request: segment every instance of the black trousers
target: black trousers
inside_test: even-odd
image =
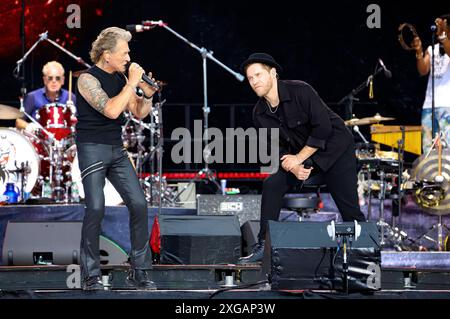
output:
[[[355,152],[353,142],[348,148],[328,171],[324,172],[320,172],[332,197],[336,204],[342,217],[343,221],[365,221],[365,216],[360,210],[357,192],[357,172]],[[267,226],[270,219],[276,221],[279,219],[280,211],[282,207],[283,197],[289,189],[304,182],[299,180],[291,173],[286,171],[280,166],[279,170],[264,180],[263,185],[261,209],[260,231],[258,236],[259,240],[264,240],[266,235]],[[313,172],[321,171],[316,167],[314,167]]]
[[[147,202],[135,171],[128,157],[127,151],[123,146],[91,143],[77,143],[80,170],[85,194],[85,214],[82,227],[80,254],[81,273],[84,278],[101,275],[99,249],[99,237],[101,233],[101,225],[105,212],[105,199],[103,190],[106,177],[111,182],[123,199],[130,213],[130,224],[131,250],[130,254],[131,266],[136,269],[152,269],[151,252],[149,246],[148,213]]]

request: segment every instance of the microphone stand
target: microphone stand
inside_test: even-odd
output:
[[[210,109],[208,105],[207,88],[207,59],[211,60],[233,75],[236,79],[242,82],[245,78],[241,74],[234,71],[219,61],[213,56],[213,52],[208,50],[204,47],[200,48],[199,47],[182,36],[169,27],[168,27],[166,23],[160,21],[156,25],[164,28],[186,43],[201,54],[202,59],[203,89],[203,100],[204,98],[203,109],[204,120],[203,127],[204,130],[203,135],[203,142],[205,147],[207,146],[209,137],[208,130],[208,116],[210,112]],[[204,174],[207,179],[215,184],[220,191],[221,187],[213,173],[208,166],[208,158],[205,158],[205,167],[198,172],[194,178],[190,180],[188,184],[178,193],[176,198],[178,198],[181,193],[186,190],[187,186],[188,186],[194,182]],[[145,25],[147,24],[154,25],[154,23],[150,22],[143,21],[142,24]]]
[[[26,55],[25,54],[26,41],[25,26],[25,11],[26,9],[25,4],[25,0],[22,0],[21,22],[20,27],[21,44],[22,48],[22,56]],[[27,92],[26,86],[25,75],[26,73],[24,67],[22,70],[22,76],[19,75],[20,71],[20,69],[18,69],[14,76],[22,82],[20,101],[20,111],[24,111],[24,106],[23,104],[24,98]]]
[[[25,72],[25,68],[22,68],[23,64],[32,51],[36,48],[39,43],[44,40],[47,35],[47,33],[42,33],[39,38],[26,53],[23,54],[22,58],[16,62],[16,67],[13,72],[14,77],[22,82],[21,94],[22,94],[20,109],[20,111],[24,111],[23,100],[27,92],[26,87]],[[25,44],[23,43],[22,47],[23,51],[24,52],[25,48]],[[25,37],[23,34],[23,41],[25,41]],[[22,69],[22,75],[20,75],[21,71]]]
[[[22,68],[22,76],[20,76],[21,67],[24,63],[29,55],[37,46],[41,42],[45,40],[49,42],[55,46],[59,49],[67,54],[74,59],[79,63],[89,68],[91,66],[80,57],[78,57],[55,42],[48,38],[48,31],[44,31],[46,32],[40,34],[39,38],[27,52],[23,54],[22,58],[16,62],[16,67],[13,72],[14,77],[22,81],[22,85],[21,92],[22,95],[20,101],[20,110],[24,112],[23,100],[26,94],[25,75],[25,70],[26,69]],[[22,52],[26,51],[25,50],[25,40],[24,21],[24,17],[22,17],[22,21],[21,28],[24,30],[21,30],[22,40]],[[24,0],[22,2],[22,10],[25,10]]]
[[[49,42],[67,54],[74,59],[79,63],[89,68],[90,66],[89,64],[84,61],[81,57],[78,57],[52,40],[48,38],[48,31],[45,32],[40,34],[38,39],[29,50],[25,53],[21,59],[16,62],[17,65],[13,72],[14,76],[19,79],[24,80],[24,77],[19,77],[21,67],[26,60],[29,55],[37,46],[40,42],[44,41],[44,40]]]
[[[432,120],[431,118],[432,126],[432,138],[438,138],[437,132],[436,134],[435,117],[435,80],[434,76],[435,72],[435,29],[434,31],[432,27],[432,35],[431,44],[432,54],[431,61],[432,65],[431,70],[431,92],[432,112]],[[438,131],[439,129],[439,124],[438,126]]]
[[[344,120],[348,120],[352,118],[353,116],[353,109],[354,101],[360,101],[355,96],[358,94],[366,87],[371,83],[377,74],[385,70],[381,67],[377,68],[378,64],[377,63],[376,69],[373,74],[372,74],[363,82],[340,100],[337,104],[340,105],[347,101],[348,101],[346,110],[347,112],[344,117],[345,117]]]

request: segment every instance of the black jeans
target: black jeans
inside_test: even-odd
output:
[[[365,221],[365,216],[360,210],[357,192],[357,173],[355,152],[353,142],[335,163],[327,172],[320,172],[335,203],[342,217],[343,221]],[[283,201],[283,197],[290,188],[298,185],[304,182],[299,180],[291,173],[284,170],[281,166],[278,171],[264,180],[263,185],[261,209],[260,231],[258,237],[260,241],[265,239],[268,222],[270,220],[278,221]],[[321,171],[318,167],[314,167],[313,172]]]
[[[148,214],[147,202],[135,171],[128,157],[127,151],[123,146],[91,143],[77,143],[80,170],[85,194],[85,214],[82,227],[80,257],[81,274],[84,278],[101,275],[99,249],[99,237],[101,233],[101,225],[105,212],[105,198],[103,189],[105,184],[105,177],[109,180],[121,196],[130,213],[130,224],[131,250],[130,254],[131,266],[135,269],[152,269],[151,252],[149,247]]]

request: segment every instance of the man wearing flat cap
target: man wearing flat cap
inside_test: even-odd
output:
[[[355,152],[353,136],[339,116],[326,106],[315,90],[307,83],[295,80],[278,80],[278,73],[282,73],[282,68],[270,55],[263,53],[253,53],[241,66],[241,70],[245,73],[251,87],[259,98],[253,110],[253,117],[254,125],[258,128],[279,128],[280,167],[277,172],[271,175],[264,181],[262,195],[260,229],[258,236],[258,242],[249,256],[240,258],[238,263],[245,264],[262,262],[268,220],[278,220],[284,195],[292,187],[302,183],[309,177],[312,169],[317,173],[321,173],[329,191],[335,202],[344,221],[365,221],[365,217],[360,210],[357,193],[357,173]],[[303,164],[307,159],[311,159],[313,163],[313,168],[307,169]]]

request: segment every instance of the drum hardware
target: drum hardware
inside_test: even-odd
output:
[[[144,123],[141,119],[137,119],[130,113],[124,113],[127,120],[125,124],[122,128],[122,137],[126,148],[135,151],[129,156],[136,160],[135,169],[146,198],[150,206],[172,207],[176,206],[174,198],[174,191],[168,186],[165,178],[162,174],[163,135],[162,132],[163,128],[162,121],[162,106],[167,100],[161,101],[161,90],[158,91],[159,102],[154,103],[150,115],[150,123]],[[150,143],[148,152],[144,144],[145,138],[144,130],[148,130]],[[144,178],[143,167],[149,161],[150,169],[150,175]],[[161,87],[167,83],[158,81]]]
[[[384,208],[384,202],[386,198],[386,186],[385,173],[383,169],[379,170],[380,182],[380,191],[378,197],[380,201],[380,212],[379,219],[377,223],[380,230],[380,246],[385,247],[389,244],[393,246],[397,251],[401,251],[405,249],[402,244],[404,240],[408,239],[407,233],[401,230],[393,224],[392,226],[385,221]]]
[[[426,212],[438,215],[438,223],[433,225],[425,234],[419,237],[419,239],[424,238],[429,239],[428,233],[432,231],[437,231],[437,240],[432,241],[437,244],[437,248],[440,252],[445,249],[444,237],[444,233],[449,231],[448,227],[442,223],[442,216],[450,213],[450,198],[449,194],[450,168],[450,151],[447,149],[443,149],[443,145],[447,145],[441,131],[436,137],[428,153],[422,155],[413,163],[412,178],[416,181],[417,189],[414,194],[414,198],[417,204]]]
[[[39,130],[44,134],[37,133],[37,136],[27,136],[36,143],[42,143],[42,149],[36,149],[39,155],[41,176],[38,177],[37,190],[41,189],[39,195],[43,198],[49,198],[58,202],[68,202],[69,189],[71,185],[70,176],[64,174],[65,170],[70,170],[70,163],[67,162],[65,150],[68,144],[68,140],[72,131],[72,122],[70,121],[72,113],[70,109],[64,105],[55,103],[44,106],[39,112],[39,122],[27,113],[22,111],[22,114],[26,116],[39,127]],[[65,118],[63,123],[57,123],[61,118],[61,113]],[[52,114],[56,116],[53,119],[48,117],[47,114]],[[42,155],[39,151],[47,153]]]
[[[361,119],[354,117],[351,119],[344,122],[348,126],[367,125],[373,124],[377,124],[382,121],[388,121],[395,120],[395,118],[391,117],[385,117],[381,116],[378,112],[372,117],[366,117]],[[354,127],[355,132],[357,132],[357,129],[356,131]]]
[[[148,201],[151,206],[158,205],[158,217],[161,213],[162,206],[168,207],[172,207],[176,206],[176,199],[173,191],[169,188],[166,180],[162,173],[162,162],[164,150],[163,149],[164,142],[162,108],[166,100],[162,100],[161,90],[157,91],[158,102],[154,103],[151,114],[151,121],[149,126],[150,138],[150,150],[142,161],[141,166],[146,162],[150,160],[150,176],[143,180],[143,187]]]
[[[16,171],[21,177],[20,197],[20,202],[24,203],[27,199],[28,195],[25,194],[29,194],[25,192],[25,190],[27,181],[27,177],[30,172],[30,167],[29,169],[28,161],[19,163],[21,164],[19,165],[21,166],[17,165],[17,161],[15,161],[14,164],[16,167],[15,173]]]
[[[357,145],[357,157],[360,168],[358,175],[358,188],[360,200],[365,188],[367,189],[368,202],[367,213],[367,219],[371,221],[372,215],[372,205],[371,200],[374,193],[378,193],[378,198],[380,202],[380,212],[377,224],[380,229],[380,246],[392,245],[397,250],[404,250],[406,246],[402,245],[405,240],[409,240],[408,235],[396,225],[396,217],[399,216],[401,226],[401,203],[404,193],[402,176],[403,174],[404,130],[403,131],[402,139],[398,140],[398,153],[378,151],[374,145],[365,141],[366,143],[361,143]],[[387,197],[387,193],[392,201],[398,201],[398,212],[392,211],[392,219],[391,224],[387,223],[385,219],[384,208],[384,202]],[[376,173],[379,178],[378,181],[371,176]],[[363,146],[366,150],[362,151]],[[391,178],[392,182],[387,181]],[[360,132],[357,128],[356,132]]]

